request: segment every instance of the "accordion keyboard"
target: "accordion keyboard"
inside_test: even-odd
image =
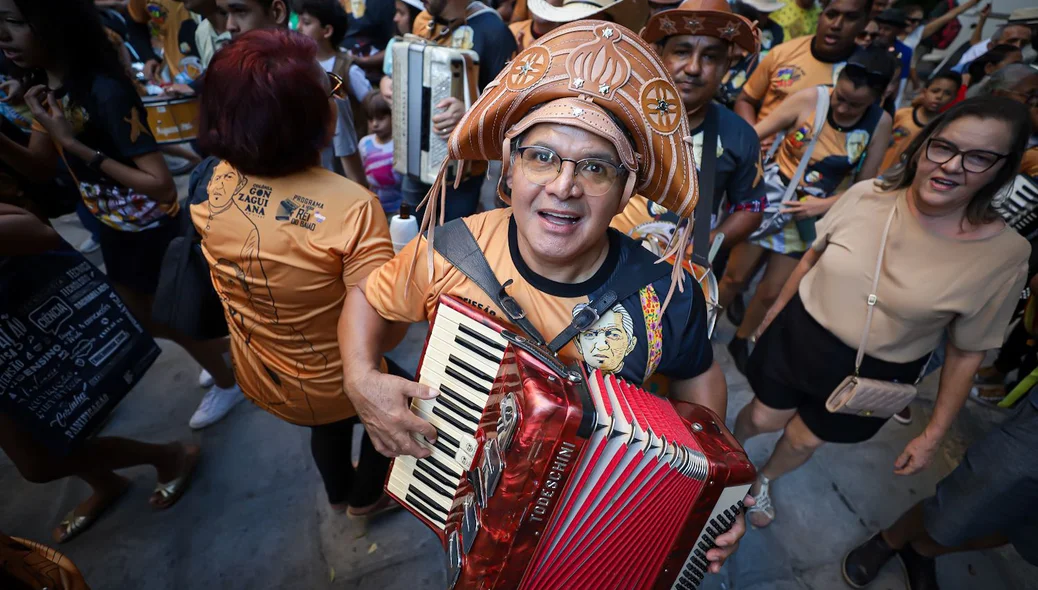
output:
[[[397,457],[390,472],[387,488],[405,504],[426,517],[431,525],[441,531],[445,530],[448,516],[464,473],[470,469],[477,450],[475,435],[506,348],[505,339],[493,330],[466,317],[448,306],[440,305],[433,325],[418,378],[420,382],[438,392],[438,396],[430,400],[413,399],[412,411],[435,427],[438,435],[430,457],[419,459],[408,456]]]

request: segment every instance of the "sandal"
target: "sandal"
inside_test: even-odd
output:
[[[69,511],[52,533],[53,540],[59,544],[65,543],[73,539],[88,529],[113,505],[125,494],[130,487],[130,483],[127,481],[123,489],[114,496],[99,509],[88,515],[77,515],[76,511],[78,507]],[[53,534],[60,532],[60,534]]]
[[[350,506],[346,511],[347,517],[351,519],[362,518],[372,519],[380,515],[403,508],[400,504],[387,494],[383,493],[378,500],[369,506],[359,507],[354,507]]]
[[[184,455],[185,464],[179,476],[166,483],[158,482],[149,501],[154,508],[164,510],[173,506],[181,498],[188,488],[200,456],[200,448],[194,445],[184,445]]]
[[[771,500],[769,491],[770,485],[770,480],[762,475],[759,476],[760,488],[758,494],[754,495],[755,505],[747,509],[747,518],[755,528],[764,528],[771,524],[777,516]]]

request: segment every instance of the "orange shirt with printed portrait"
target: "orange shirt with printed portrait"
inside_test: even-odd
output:
[[[743,95],[761,104],[757,116],[758,121],[762,120],[769,114],[787,97],[802,89],[821,84],[834,85],[837,77],[846,62],[831,63],[823,62],[814,57],[811,51],[811,43],[815,36],[811,35],[790,40],[775,47],[763,58],[743,87]]]

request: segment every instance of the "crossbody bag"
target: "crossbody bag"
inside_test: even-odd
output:
[[[928,362],[924,364],[916,381],[911,384],[861,377],[859,373],[864,357],[875,306],[878,301],[877,291],[885,248],[889,232],[896,209],[896,204],[890,211],[882,236],[871,289],[867,299],[867,311],[865,323],[857,351],[854,374],[847,377],[839,384],[826,401],[826,408],[829,412],[879,418],[889,418],[906,407],[917,396],[917,386],[924,376]]]

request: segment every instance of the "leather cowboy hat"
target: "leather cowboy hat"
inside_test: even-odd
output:
[[[744,17],[733,12],[726,0],[686,0],[674,9],[661,12],[651,17],[641,32],[642,38],[649,42],[654,43],[671,36],[684,35],[711,36],[731,42],[751,54],[760,53],[760,33],[756,25]]]
[[[557,6],[546,0],[527,0],[527,7],[532,14],[549,22],[564,23],[588,18],[621,3],[622,0],[562,0],[561,5]]]

